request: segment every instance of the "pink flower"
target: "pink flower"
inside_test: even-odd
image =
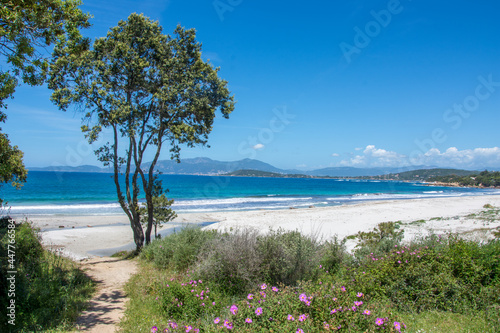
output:
[[[297,333],[304,333],[304,331],[302,329],[298,328],[296,332]]]
[[[254,295],[250,293],[249,295],[248,293],[247,299],[252,300],[254,296]]]
[[[301,322],[306,320],[307,319],[307,315],[303,314],[299,316],[299,321]]]
[[[358,292],[356,296],[359,298],[363,296],[363,293],[359,292]]]
[[[245,323],[252,323],[252,319],[250,318],[246,318],[245,321]]]
[[[371,313],[371,311],[367,310],[366,309],[363,313],[363,314],[368,315],[372,314]]]
[[[287,320],[290,321],[294,321],[295,320],[293,316],[290,314],[287,316]]]
[[[273,290],[271,291],[277,292],[280,290],[276,287],[274,285],[271,289]]]
[[[230,308],[230,312],[234,315],[236,315],[238,311],[238,307],[237,306],[233,304]]]
[[[233,330],[233,323],[228,321],[229,320],[225,320],[224,323],[224,327],[226,327],[226,328],[231,330],[232,328]]]
[[[337,312],[337,309],[334,308],[330,313],[331,314],[333,314]]]
[[[188,325],[190,326],[185,326],[186,328],[186,332],[190,332],[192,330],[192,326]]]
[[[216,319],[215,317],[214,323],[217,324],[220,322],[220,318],[218,316]]]
[[[346,290],[345,286],[342,286],[341,289],[344,293]]]
[[[383,325],[384,321],[384,319],[382,318],[377,318],[375,322],[375,324],[379,326]]]
[[[267,288],[267,284],[264,283],[260,286],[262,290],[265,290]]]
[[[262,314],[263,312],[262,308],[260,307],[259,307],[255,310],[255,314],[258,316]]]
[[[158,328],[155,326],[154,325],[151,329],[151,332],[154,333],[158,331]]]

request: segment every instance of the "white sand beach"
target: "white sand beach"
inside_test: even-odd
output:
[[[483,206],[489,204],[495,207],[500,207],[500,194],[490,196],[476,196],[365,202],[349,205],[314,208],[205,213],[201,214],[180,214],[176,220],[167,224],[161,229],[162,235],[187,225],[200,225],[209,229],[226,230],[249,227],[265,232],[271,229],[297,230],[303,233],[316,236],[323,240],[327,240],[337,235],[340,239],[358,232],[371,230],[381,222],[400,221],[405,232],[405,240],[432,232],[440,234],[448,232],[464,233],[466,237],[484,239],[491,236],[491,230],[500,226],[500,220],[490,222],[478,216],[471,216],[484,210]],[[30,217],[34,224],[42,229],[42,238],[45,245],[77,260],[93,256],[109,255],[120,250],[134,248],[131,228],[125,215],[121,216],[58,216]],[[351,248],[355,245],[351,242],[347,246]],[[426,222],[414,223],[420,220]]]

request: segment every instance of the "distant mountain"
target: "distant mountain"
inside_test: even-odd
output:
[[[78,166],[74,167],[70,166],[61,166],[39,167],[30,167],[29,166],[28,171],[37,171],[68,172],[77,172],[100,173],[105,173],[112,172],[112,168],[101,168],[96,166],[88,165],[81,165],[83,166]]]
[[[157,162],[156,169],[157,170],[165,174],[200,174],[207,175],[224,174],[243,169],[249,170],[255,170],[279,173],[284,173],[284,171],[262,161],[251,159],[247,159],[231,162],[218,161],[207,158],[201,157],[199,158],[185,159],[178,163],[172,160],[162,160]],[[143,168],[149,168],[150,163],[146,163]]]
[[[253,159],[244,159],[231,162],[214,160],[204,157],[190,158],[181,160],[181,163],[171,160],[161,160],[157,162],[156,169],[165,174],[182,174],[205,175],[221,175],[226,174],[240,170],[249,170],[276,173],[277,174],[302,174],[310,176],[323,177],[370,177],[386,175],[398,175],[400,180],[404,172],[421,169],[440,170],[446,170],[422,166],[399,168],[365,168],[343,167],[333,167],[314,170],[305,172],[296,170],[286,170],[277,168],[267,163]],[[100,168],[96,166],[86,165],[76,167],[62,166],[54,166],[42,168],[33,167],[28,169],[32,171],[78,172],[112,172],[112,168]],[[147,170],[151,163],[145,163],[142,168]],[[431,176],[440,176],[433,171]],[[458,175],[466,175],[459,172]],[[424,174],[420,171],[419,174]]]
[[[306,175],[302,174],[290,174],[278,173],[255,170],[242,169],[244,170],[239,170],[235,171],[225,174],[227,176],[251,177],[264,177],[285,178],[312,178],[313,176]]]

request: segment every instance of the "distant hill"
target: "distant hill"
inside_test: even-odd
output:
[[[277,168],[269,164],[253,159],[247,159],[231,162],[218,161],[207,158],[201,157],[199,158],[185,159],[178,163],[172,160],[162,160],[157,162],[156,169],[165,174],[200,174],[207,175],[224,174],[239,170],[255,170],[279,173],[283,173],[283,170]],[[146,163],[143,168],[149,168],[150,163]]]
[[[39,167],[30,167],[29,166],[28,171],[46,171],[51,172],[49,171],[56,172],[77,172],[100,173],[108,173],[113,172],[111,168],[101,168],[96,166],[88,165],[81,165],[83,166],[78,166],[74,167],[70,166],[61,166]]]
[[[436,168],[434,169],[421,169],[403,172],[375,176],[368,178],[375,179],[391,179],[413,181],[427,181],[430,179],[437,177],[446,177],[454,175],[460,177],[465,176],[469,176],[477,173],[477,171],[472,171],[457,169],[450,169]]]
[[[250,177],[264,177],[285,178],[312,178],[313,176],[306,175],[302,174],[287,174],[270,172],[255,170],[239,170],[225,174],[225,176],[229,176]]]
[[[165,174],[219,175],[223,175],[240,170],[248,170],[272,173],[279,175],[285,174],[300,177],[306,176],[323,177],[374,177],[374,179],[426,180],[431,177],[440,176],[444,176],[448,174],[469,175],[474,172],[463,170],[427,168],[421,166],[409,168],[365,168],[343,167],[333,167],[314,170],[310,171],[286,170],[277,168],[267,163],[253,159],[244,159],[231,162],[214,160],[205,157],[182,159],[180,164],[172,160],[159,160],[155,169]],[[79,167],[61,166],[55,166],[40,168],[35,167],[27,168],[31,171],[79,172],[112,172],[112,168],[102,168],[90,165],[77,166]],[[144,163],[143,168],[148,169],[151,163]]]

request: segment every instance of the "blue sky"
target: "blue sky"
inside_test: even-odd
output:
[[[220,66],[220,76],[226,80],[237,101],[236,108],[228,120],[217,117],[209,142],[211,148],[182,149],[181,158],[204,157],[227,161],[255,158],[282,168],[312,169],[333,166],[366,167],[424,165],[473,169],[500,169],[500,24],[500,3],[493,1],[470,2],[414,0],[366,1],[279,1],[219,0],[124,1],[86,0],[82,8],[93,15],[93,27],[84,33],[92,37],[100,37],[132,12],[142,13],[160,22],[166,34],[171,33],[177,24],[197,30],[197,38],[203,45],[203,56],[215,66]],[[25,165],[32,166],[99,164],[80,131],[80,115],[75,111],[61,112],[50,101],[50,91],[44,87],[20,87],[13,100],[8,101],[8,120],[2,127],[13,143],[25,152]],[[170,158],[166,148],[162,159]]]

